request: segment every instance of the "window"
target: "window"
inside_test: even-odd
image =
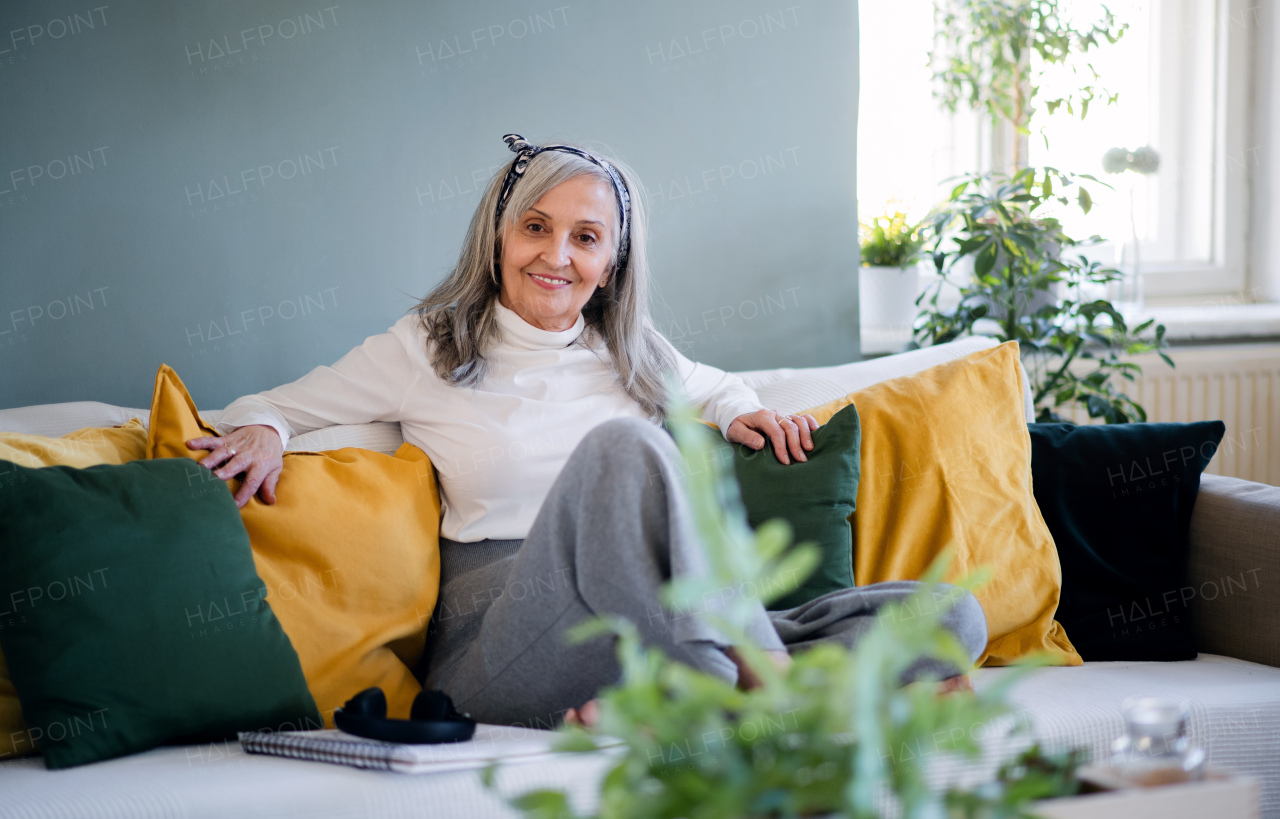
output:
[[[1088,252],[1107,264],[1131,253],[1135,231],[1148,299],[1171,299],[1246,291],[1248,170],[1258,164],[1247,145],[1249,76],[1257,10],[1244,0],[1111,0],[1106,4],[1131,26],[1120,42],[1089,54],[1104,87],[1121,95],[1114,106],[1097,99],[1084,120],[1062,113],[1036,116],[1028,142],[1030,163],[1095,175],[1114,189],[1091,185],[1095,206],[1087,216],[1072,206],[1056,213],[1072,236],[1101,235],[1106,241]],[[967,112],[953,116],[942,113],[933,98],[927,54],[932,44],[933,0],[899,0],[893,3],[862,3],[858,178],[860,208],[874,212],[890,200],[903,201],[917,219],[946,194],[945,177],[991,167],[991,127],[986,118]],[[1160,153],[1160,168],[1154,175],[1104,174],[1100,158],[1111,147],[1135,148],[1149,144]],[[1095,0],[1062,0],[1063,11],[1084,20],[1097,19],[1101,4]],[[1057,66],[1042,79],[1040,98],[1054,97],[1053,88],[1073,80],[1070,67]]]

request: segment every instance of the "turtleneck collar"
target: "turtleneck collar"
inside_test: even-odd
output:
[[[513,311],[501,304],[496,298],[494,304],[497,314],[497,321],[502,331],[504,343],[519,349],[534,350],[564,349],[575,342],[585,329],[585,320],[580,313],[573,326],[565,331],[547,331],[530,324]]]

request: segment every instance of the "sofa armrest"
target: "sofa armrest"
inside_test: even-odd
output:
[[[1199,649],[1280,668],[1280,556],[1280,487],[1212,475],[1203,475],[1190,526],[1189,590]]]

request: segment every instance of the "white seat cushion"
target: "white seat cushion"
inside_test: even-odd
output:
[[[410,775],[243,753],[236,741],[212,744],[161,748],[131,756],[59,771],[46,770],[40,757],[30,757],[0,764],[0,819],[77,817],[81,819],[227,819],[231,817],[309,817],[313,819],[368,817],[375,819],[442,819],[522,816],[481,783],[479,771]],[[607,755],[561,755],[552,759],[504,766],[498,776],[499,793],[511,797],[546,787],[566,790],[581,813],[596,807],[598,782],[612,760]]]
[[[235,743],[168,748],[64,771],[47,772],[38,756],[0,764],[0,817],[202,817],[303,815],[313,817],[501,817],[517,815],[484,789],[476,772],[413,776],[243,754]],[[1211,765],[1257,777],[1262,783],[1262,817],[1280,817],[1280,764],[1275,737],[1280,736],[1280,670],[1220,656],[1203,655],[1196,661],[1168,663],[1087,663],[1081,667],[1036,669],[1013,688],[1010,699],[1015,708],[1031,720],[1037,738],[1051,750],[1083,746],[1093,760],[1105,759],[1112,739],[1124,732],[1120,705],[1126,697],[1152,695],[1189,699],[1192,705],[1191,739],[1208,750]],[[610,762],[605,756],[565,757],[504,768],[498,781],[507,796],[547,787],[569,789],[580,812],[594,807],[597,782]],[[973,679],[979,691],[1009,673],[1009,669],[979,669]],[[977,772],[972,768],[961,779],[971,779]]]
[[[1083,746],[1093,761],[1102,761],[1109,755],[1111,741],[1125,732],[1121,704],[1127,697],[1154,696],[1183,699],[1191,703],[1190,739],[1208,751],[1209,765],[1258,778],[1262,786],[1262,816],[1280,818],[1280,669],[1217,655],[1201,654],[1197,660],[1178,662],[1086,662],[1083,666],[1036,669],[1012,688],[1010,699],[1014,707],[1031,718],[1037,738],[1051,751]],[[1010,670],[994,668],[975,671],[974,686],[980,690]]]

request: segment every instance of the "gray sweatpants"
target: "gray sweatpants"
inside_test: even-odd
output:
[[[613,639],[602,637],[579,643],[568,642],[563,633],[584,620],[602,614],[621,615],[635,624],[646,644],[659,648],[673,658],[732,682],[738,670],[723,652],[724,638],[693,612],[672,612],[659,605],[659,588],[673,576],[705,572],[706,562],[680,482],[679,452],[670,436],[658,426],[636,419],[614,419],[595,428],[584,437],[553,484],[525,540],[462,543],[441,539],[441,590],[429,629],[424,686],[445,691],[459,708],[483,722],[548,727],[558,724],[567,708],[579,706],[621,678]],[[833,592],[794,609],[769,613],[760,604],[746,633],[760,648],[796,651],[833,639],[851,647],[872,625],[876,611],[887,603],[901,600],[919,587],[916,582],[898,581]],[[975,597],[950,586],[944,592],[958,601],[942,619],[976,660],[986,646],[986,619]],[[950,676],[963,671],[926,658],[912,667],[911,675]]]

